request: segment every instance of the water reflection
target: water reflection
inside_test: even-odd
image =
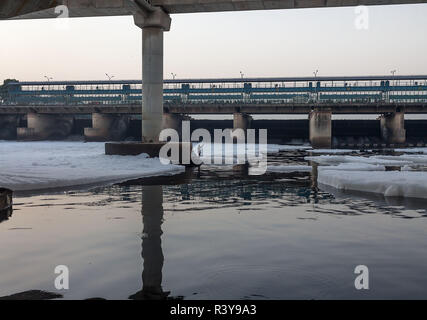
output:
[[[164,261],[161,239],[162,233],[161,226],[163,222],[163,186],[144,186],[142,189],[142,216],[143,226],[142,249],[143,267],[142,278],[143,286],[142,290],[130,296],[129,299],[140,300],[160,300],[165,299],[169,296],[170,292],[163,291],[162,284],[162,272]]]
[[[12,208],[9,208],[5,210],[0,210],[0,223],[4,222],[2,221],[7,221],[12,215]]]
[[[206,296],[222,297],[220,293],[224,286],[219,286],[220,280],[230,281],[243,274],[249,278],[250,274],[261,275],[253,281],[267,281],[263,289],[274,285],[286,266],[293,266],[290,270],[302,270],[309,279],[316,274],[305,269],[306,265],[298,263],[307,259],[322,259],[311,252],[325,252],[329,257],[334,255],[337,247],[326,248],[321,245],[331,240],[325,236],[324,241],[317,241],[323,234],[322,230],[325,225],[335,221],[342,221],[343,228],[348,228],[348,219],[334,219],[338,217],[372,215],[372,219],[353,219],[354,229],[346,229],[354,236],[353,241],[363,241],[355,236],[359,230],[374,229],[379,217],[374,215],[388,215],[394,218],[410,219],[427,217],[426,202],[413,199],[395,199],[365,195],[358,197],[353,194],[337,193],[335,189],[327,192],[318,189],[313,175],[309,173],[271,173],[261,176],[247,176],[247,168],[230,166],[219,169],[202,168],[199,176],[190,171],[178,176],[170,176],[142,179],[107,187],[102,187],[83,192],[77,191],[40,197],[22,198],[14,204],[18,210],[13,217],[17,219],[39,207],[53,207],[57,213],[69,208],[68,212],[88,214],[88,209],[99,207],[98,215],[107,212],[116,217],[118,210],[135,213],[141,210],[142,218],[142,249],[143,269],[136,268],[137,277],[142,276],[142,289],[133,294],[128,287],[123,289],[124,297],[148,300],[181,299],[164,290],[162,284],[190,298],[193,291],[182,291],[182,283],[191,288],[191,282],[200,282]],[[168,257],[168,276],[163,282],[164,258],[162,243],[166,237],[178,246],[185,248],[194,243],[194,239],[205,239],[207,246],[214,242],[209,237],[219,242],[237,243],[233,239],[254,239],[254,247],[250,246],[236,254],[231,255],[226,246],[219,246],[212,251],[212,258],[208,255],[202,260],[198,259],[206,249],[204,242],[187,257],[179,261],[173,254]],[[184,225],[182,218],[200,222],[198,215],[217,223],[218,232],[189,228],[188,238],[177,237],[175,232],[163,236],[162,229],[164,215],[174,215],[175,222]],[[295,250],[278,262],[276,258],[278,248],[284,252],[290,238],[300,239],[305,232],[313,236],[306,242],[301,242],[301,250]],[[359,244],[348,247],[345,242],[337,251],[339,256],[350,252],[376,255],[384,251],[380,240],[376,247],[365,252],[358,249]],[[343,237],[341,227],[330,233],[331,238],[338,243]],[[189,265],[202,271],[197,276],[185,274]],[[415,247],[421,248],[425,241],[422,237],[413,239]],[[328,261],[313,260],[311,265],[323,264],[329,268]],[[140,256],[140,250],[132,248],[130,256]],[[406,261],[418,261],[419,256],[407,256]],[[34,228],[29,235],[38,235],[40,228]],[[387,232],[379,230],[379,235],[389,239]],[[393,248],[403,248],[397,254],[407,251],[403,246],[394,245]],[[135,233],[141,230],[138,217]],[[263,213],[270,213],[269,220],[264,220]],[[270,278],[263,278],[265,274],[270,274],[273,280],[269,284]],[[293,264],[287,257],[294,257],[297,262]],[[259,255],[266,259],[264,264],[260,262]],[[412,235],[412,229],[405,229],[408,235]],[[283,293],[280,288],[276,295],[281,297]],[[62,219],[64,215],[56,215],[54,219]],[[119,266],[123,261],[111,260]],[[246,292],[251,294],[255,292],[252,287]],[[238,229],[230,229],[234,222]],[[180,279],[178,284],[169,279]],[[231,213],[225,219],[223,212]],[[311,247],[320,244],[317,251]],[[24,292],[24,297],[28,300],[28,292]],[[14,295],[9,299],[16,299],[20,296]],[[239,232],[241,224],[245,232]],[[327,276],[320,272],[321,279]],[[170,278],[169,272],[177,276]],[[298,284],[305,285],[306,279]],[[10,237],[14,237],[15,233],[10,232]],[[187,217],[179,217],[183,212]],[[106,239],[106,247],[111,244]],[[266,296],[275,297],[274,293]],[[307,220],[313,221],[309,226]],[[256,247],[265,243],[269,245]],[[294,279],[291,275],[287,281]],[[222,210],[229,207],[233,210]],[[236,211],[240,213],[233,216]]]
[[[11,217],[13,209],[12,208],[12,191],[8,189],[2,188],[0,188],[0,223],[7,220]]]

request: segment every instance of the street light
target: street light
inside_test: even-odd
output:
[[[175,80],[177,75],[176,73],[171,73],[173,80]],[[173,87],[177,88],[178,87],[176,83]]]
[[[315,82],[315,88],[316,102],[318,101],[319,97],[319,95],[317,89],[317,75],[319,70],[317,69],[312,73],[314,74]]]
[[[398,71],[396,70],[391,70],[390,72],[392,75],[392,81],[393,79],[396,80],[394,79],[395,77],[395,73]],[[397,81],[393,81],[395,82]]]
[[[317,68],[313,73],[315,78],[316,78],[319,70]]]
[[[52,81],[53,79],[53,77],[43,76],[47,79],[48,83],[48,92],[50,89],[50,84],[49,84],[51,79]]]
[[[107,73],[105,73],[105,74],[109,80],[110,81],[116,76],[113,75],[111,76]],[[111,88],[111,84],[108,85],[108,90],[112,89]]]

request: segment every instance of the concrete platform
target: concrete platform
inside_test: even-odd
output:
[[[166,145],[166,142],[149,143],[135,142],[119,142],[117,143],[111,142],[105,144],[105,155],[132,155],[136,156],[145,153],[152,158],[159,157],[160,151],[162,147]],[[179,164],[187,166],[195,166],[195,164],[191,161],[192,145],[191,143],[176,143],[179,144]],[[190,163],[186,163],[183,159],[183,154],[184,150],[190,150]],[[186,148],[183,147],[187,144]]]
[[[158,157],[160,150],[165,144],[164,142],[158,143],[153,143],[131,142],[122,142],[116,143],[112,142],[105,144],[105,151],[106,155],[137,155],[145,153],[152,157]]]

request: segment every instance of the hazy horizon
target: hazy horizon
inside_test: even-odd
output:
[[[423,36],[427,30],[427,4],[369,7],[369,28],[360,30],[355,27],[355,7],[212,13],[173,15],[171,31],[165,33],[165,79],[171,79],[171,73],[177,74],[177,78],[195,78],[240,77],[240,70],[246,77],[287,76],[312,76],[314,70],[319,70],[318,76],[361,75],[389,75],[391,70],[397,70],[396,74],[427,74],[427,46]],[[0,21],[0,36],[2,40],[0,82],[8,78],[15,78],[22,81],[42,81],[46,75],[56,80],[107,80],[105,73],[114,75],[114,79],[141,79],[141,30],[133,24],[131,16],[100,18]]]

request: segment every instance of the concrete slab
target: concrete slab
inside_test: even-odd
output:
[[[159,156],[161,148],[166,145],[166,142],[147,143],[137,142],[122,142],[118,143],[110,142],[105,144],[105,155],[132,155],[136,156],[144,153],[153,158]],[[195,166],[195,164],[191,161],[192,145],[191,143],[180,142],[182,143],[176,143],[179,144],[179,163],[174,164],[181,164],[187,166]],[[184,152],[191,152],[185,158],[190,160],[183,160]]]
[[[160,150],[165,144],[165,142],[153,143],[131,142],[123,142],[119,143],[105,143],[105,151],[106,155],[139,155],[145,153],[152,157],[158,157]]]

